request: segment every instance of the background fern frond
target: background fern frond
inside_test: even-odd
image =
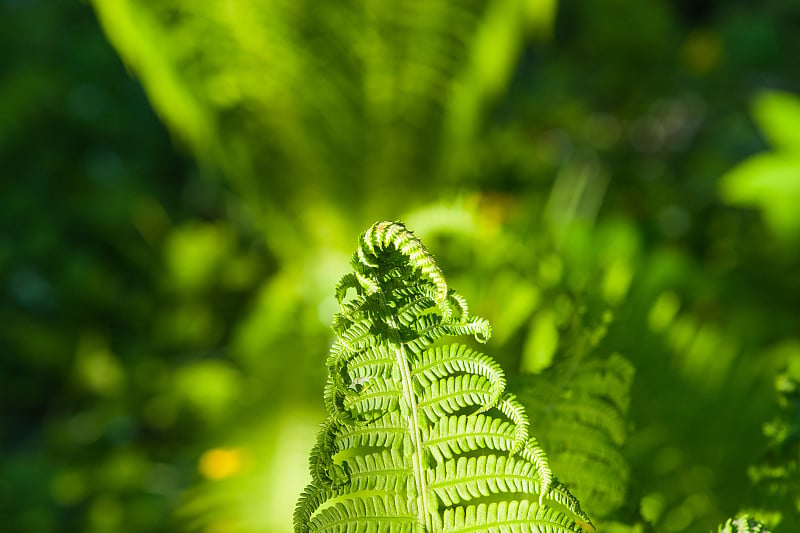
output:
[[[765,525],[747,516],[743,516],[735,519],[731,518],[719,527],[718,533],[770,533],[770,532]]]
[[[615,354],[604,360],[596,359],[584,362],[570,370],[558,370],[559,366],[538,375],[523,375],[513,381],[513,388],[520,400],[533,415],[536,422],[536,430],[555,470],[564,483],[568,485],[595,516],[608,516],[621,506],[625,497],[629,475],[629,465],[622,452],[627,432],[627,412],[633,369],[630,362]]]
[[[314,222],[298,215],[310,201],[327,205],[336,212],[344,204],[370,218],[397,202],[397,194],[414,204],[424,191],[428,175],[453,175],[454,154],[469,148],[486,104],[510,80],[515,62],[539,13],[548,9],[534,9],[522,0],[449,0],[445,2],[408,1],[392,3],[351,1],[322,6],[305,2],[234,2],[223,4],[200,2],[148,2],[140,0],[93,1],[103,28],[131,71],[140,79],[158,113],[179,139],[201,159],[223,169],[241,196],[247,199],[248,216],[272,235],[299,234],[307,239],[315,236]],[[261,180],[262,169],[269,168],[283,179]],[[371,198],[369,202],[352,201],[354,195]],[[314,182],[313,189],[294,186]]]

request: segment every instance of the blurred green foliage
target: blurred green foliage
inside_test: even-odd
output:
[[[800,200],[800,131],[795,127],[800,121],[800,98],[794,95],[775,91],[766,91],[758,96],[754,105],[753,114],[764,136],[774,148],[773,152],[752,156],[725,174],[721,180],[721,190],[723,198],[732,204],[756,207],[761,211],[770,230],[785,240],[788,246],[796,245],[800,232],[800,211],[796,208]]]
[[[4,171],[0,215],[0,380],[3,402],[0,519],[4,531],[201,531],[211,533],[289,530],[294,502],[307,480],[306,460],[322,415],[322,393],[335,281],[346,271],[357,234],[377,219],[402,218],[433,251],[452,285],[495,327],[490,350],[511,378],[549,380],[564,402],[590,389],[579,369],[601,368],[621,354],[634,370],[629,397],[618,399],[625,432],[608,436],[624,460],[598,515],[599,531],[708,531],[743,510],[780,532],[800,530],[796,392],[800,314],[798,99],[800,88],[800,7],[795,2],[578,0],[549,0],[161,2],[106,0],[84,3],[7,0],[0,3],[0,41],[5,52],[0,83],[0,153]],[[551,447],[552,462],[568,471],[572,460]],[[547,405],[541,403],[543,443],[547,443]]]

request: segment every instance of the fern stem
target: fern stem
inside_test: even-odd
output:
[[[425,472],[424,450],[420,425],[419,409],[413,383],[412,373],[405,344],[399,332],[399,325],[396,317],[388,303],[382,289],[379,284],[377,291],[383,311],[382,315],[388,317],[388,323],[395,346],[395,359],[401,375],[403,396],[409,411],[409,421],[408,426],[413,448],[412,463],[416,494],[418,521],[425,526],[426,531],[432,531],[431,513],[429,509],[427,482]],[[378,237],[378,243],[381,248],[388,245],[393,235],[399,232],[411,237],[404,242],[400,239],[396,246],[403,253],[408,256],[413,265],[415,259],[420,264],[416,266],[431,279],[437,290],[436,299],[437,303],[446,298],[447,288],[443,275],[424,247],[403,225],[385,222],[377,224],[368,229],[362,238],[371,253],[375,253],[373,238]],[[371,263],[364,257],[364,246],[360,245],[357,252],[366,265]]]
[[[403,395],[409,409],[409,416],[410,420],[408,425],[414,449],[412,460],[412,465],[416,491],[418,518],[420,523],[424,524],[427,531],[432,531],[432,526],[428,507],[427,486],[423,456],[424,450],[419,422],[418,407],[414,390],[411,371],[408,361],[405,345],[401,341],[396,352],[396,362],[401,372]],[[393,317],[390,318],[391,326],[394,332],[398,331],[397,326]]]

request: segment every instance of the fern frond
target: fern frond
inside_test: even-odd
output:
[[[778,412],[762,426],[762,432],[765,438],[765,449],[757,462],[748,467],[747,473],[752,485],[758,491],[746,509],[747,513],[767,526],[784,531],[797,531],[800,527],[800,513],[796,512],[800,490],[800,360],[793,356],[787,363],[786,367],[776,375],[773,386],[777,396]]]
[[[422,191],[429,175],[452,166],[452,154],[468,148],[485,104],[507,83],[530,26],[530,9],[522,1],[472,0],[381,2],[317,2],[312,10],[297,2],[208,2],[125,0],[92,0],[99,20],[127,66],[141,81],[159,115],[201,159],[220,165],[249,204],[299,234],[314,232],[297,224],[298,214],[310,200],[337,206],[354,191],[386,190],[399,182]],[[486,76],[485,50],[491,49],[492,75]],[[262,168],[271,168],[274,179],[263,179]],[[313,175],[315,188],[294,186],[306,182]],[[499,29],[503,37],[500,48],[493,41]]]
[[[723,524],[719,528],[718,533],[770,533],[770,532],[765,525],[757,521],[746,516],[735,518],[736,519],[730,518]]]
[[[630,388],[633,377],[633,367],[627,360],[615,354],[606,359],[588,359],[565,372],[559,372],[558,367],[539,375],[524,375],[513,381],[514,389],[522,402],[536,417],[539,436],[550,457],[553,468],[559,472],[562,480],[579,496],[591,513],[598,515],[608,515],[620,506],[624,500],[631,469],[621,451],[627,432],[627,412]]]
[[[425,247],[402,224],[385,222],[375,225],[362,235],[352,259],[353,272],[344,276],[335,289],[341,310],[332,323],[336,337],[329,354],[325,401],[329,416],[320,433],[310,461],[313,483],[300,499],[295,516],[295,531],[313,533],[482,531],[580,531],[581,527],[591,528],[590,522],[566,487],[554,479],[541,445],[528,433],[529,422],[521,403],[505,391],[506,381],[502,370],[493,359],[460,343],[442,344],[441,339],[449,335],[472,335],[485,342],[492,332],[487,321],[470,316],[465,298],[447,287],[442,273]],[[348,290],[355,289],[356,295],[348,298]]]

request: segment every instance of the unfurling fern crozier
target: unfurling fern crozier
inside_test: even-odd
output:
[[[327,360],[329,375],[324,395],[328,415],[309,458],[313,481],[305,490],[297,506],[294,519],[296,533],[417,532],[571,532],[594,529],[572,494],[552,476],[544,451],[528,432],[529,422],[522,406],[505,389],[505,375],[493,359],[463,344],[443,342],[444,337],[467,335],[485,343],[492,333],[487,321],[470,315],[465,298],[447,286],[443,274],[426,248],[402,223],[380,221],[362,234],[351,262],[353,270],[342,278],[335,290],[340,309],[332,324],[336,337]]]

